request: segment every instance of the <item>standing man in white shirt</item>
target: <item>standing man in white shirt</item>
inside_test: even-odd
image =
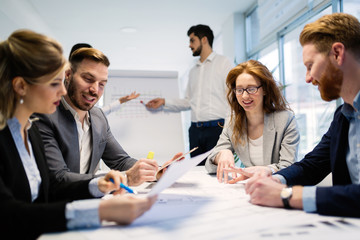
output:
[[[197,150],[191,153],[192,158],[213,148],[216,144],[222,131],[222,127],[224,124],[224,120],[230,109],[226,100],[226,78],[228,73],[233,67],[231,63],[226,57],[215,53],[212,49],[212,45],[214,38],[213,33],[209,26],[201,25],[192,26],[187,33],[190,39],[190,46],[194,57],[201,56],[194,67],[190,70],[188,83],[185,98],[181,99],[171,99],[157,98],[149,101],[146,105],[148,109],[156,109],[162,106],[165,111],[180,111],[191,110],[191,124],[189,131],[190,149],[198,146]],[[204,165],[204,161],[198,165]]]

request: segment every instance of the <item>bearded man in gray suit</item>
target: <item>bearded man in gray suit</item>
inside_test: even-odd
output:
[[[92,48],[80,48],[70,55],[70,68],[66,71],[65,78],[65,85],[68,93],[63,97],[55,113],[48,115],[36,115],[39,119],[36,124],[39,129],[43,139],[45,147],[45,151],[50,170],[56,177],[57,181],[70,181],[93,178],[98,168],[100,159],[102,159],[109,168],[121,171],[123,171],[127,179],[127,183],[132,186],[139,185],[146,181],[153,181],[158,168],[157,162],[152,159],[143,159],[137,160],[130,157],[115,139],[110,130],[109,124],[106,117],[101,109],[94,106],[102,95],[108,78],[108,67],[110,63],[107,57],[99,50]]]

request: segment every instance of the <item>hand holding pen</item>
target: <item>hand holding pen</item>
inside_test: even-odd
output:
[[[106,193],[113,192],[114,190],[114,194],[122,194],[126,192],[126,190],[125,189],[120,187],[121,183],[125,185],[127,185],[127,180],[125,175],[119,171],[115,170],[110,170],[107,174],[98,181],[98,187],[101,192]]]

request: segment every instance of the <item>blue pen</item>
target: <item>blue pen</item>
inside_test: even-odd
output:
[[[127,189],[127,192],[135,194],[135,192],[130,188],[122,183],[120,183],[120,187],[125,189],[126,191]],[[110,180],[113,184],[114,182],[114,181],[111,177]]]

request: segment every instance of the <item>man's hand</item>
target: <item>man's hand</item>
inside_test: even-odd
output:
[[[279,179],[275,177],[271,176],[264,177],[259,174],[254,174],[248,181],[245,185],[245,189],[246,193],[250,195],[250,202],[253,204],[265,206],[276,207],[284,207],[280,194],[282,189],[288,186],[280,183]],[[293,208],[302,209],[303,207],[302,198],[303,186],[293,186],[293,192],[292,196],[290,200],[290,206]]]
[[[248,181],[245,185],[245,189],[246,193],[250,195],[250,203],[258,205],[276,207],[283,207],[282,198],[281,200],[280,193],[281,191],[286,185],[277,182],[270,177],[266,177],[257,175],[248,180]]]
[[[173,158],[170,160],[164,163],[163,166],[167,166],[169,165],[175,160],[182,156],[183,154],[184,153],[180,152],[176,154],[175,154]],[[156,180],[159,180],[164,173],[167,169],[167,167],[164,168],[160,171],[158,172],[156,176]],[[179,160],[179,161],[184,159],[184,157],[180,159]]]
[[[129,187],[130,186],[137,186],[147,181],[152,181],[156,180],[155,176],[157,172],[158,168],[158,164],[157,164],[156,160],[150,159],[140,159],[135,163],[133,167],[126,171],[127,179]]]
[[[152,109],[157,109],[162,106],[165,105],[165,99],[163,98],[157,98],[150,100],[146,105],[147,108]]]

